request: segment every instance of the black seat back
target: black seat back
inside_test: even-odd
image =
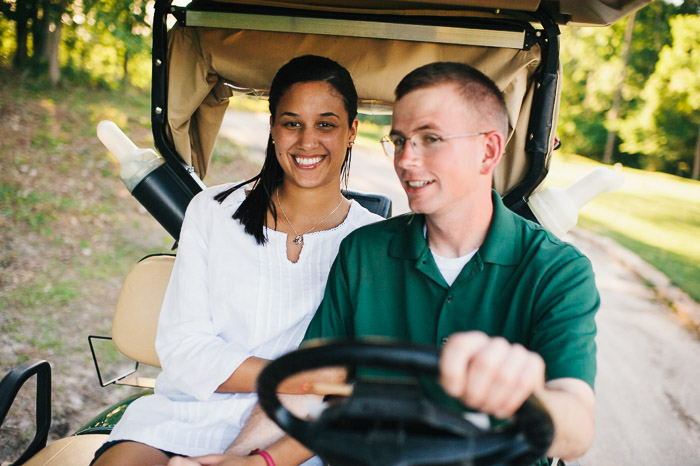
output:
[[[386,196],[379,194],[374,194],[362,193],[348,190],[342,192],[346,198],[353,199],[368,210],[385,218],[389,218],[392,214],[392,201]]]

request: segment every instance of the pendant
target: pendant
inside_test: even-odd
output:
[[[293,243],[296,245],[300,245],[303,241],[303,237],[300,235],[298,235],[294,238]]]

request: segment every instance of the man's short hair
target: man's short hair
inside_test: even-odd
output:
[[[472,106],[481,115],[487,116],[495,125],[494,129],[499,130],[505,139],[507,139],[509,129],[507,107],[502,93],[493,81],[480,71],[466,64],[454,62],[435,62],[420,67],[412,71],[401,80],[395,91],[396,102],[412,91],[444,84],[453,84],[462,95],[466,104]]]

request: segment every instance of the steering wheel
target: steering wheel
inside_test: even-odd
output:
[[[485,429],[478,427],[459,413],[440,406],[427,397],[420,388],[418,378],[437,380],[439,355],[436,350],[416,346],[345,341],[310,347],[289,353],[270,363],[260,374],[257,387],[260,405],[269,417],[289,434],[333,466],[471,465],[529,464],[543,456],[553,440],[553,426],[550,416],[534,397],[530,397],[505,425]],[[277,395],[277,387],[286,378],[299,372],[331,366],[343,366],[365,373],[365,368],[398,371],[414,376],[413,383],[405,383],[405,377],[399,382],[394,379],[358,378],[351,388],[352,394],[329,406],[316,419],[306,420],[298,418],[282,405]]]

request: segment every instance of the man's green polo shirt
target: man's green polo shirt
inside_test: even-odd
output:
[[[494,214],[485,241],[451,286],[447,285],[436,265],[423,233],[424,219],[422,215],[407,214],[361,228],[350,234],[342,243],[328,279],[324,298],[307,331],[305,339],[337,337],[359,338],[374,336],[438,347],[454,332],[469,330],[480,330],[491,336],[501,336],[540,354],[546,362],[546,380],[564,377],[580,378],[593,386],[596,370],[595,322],[593,317],[600,303],[589,260],[574,247],[559,240],[541,227],[513,213],[503,205],[498,194],[493,192]]]

